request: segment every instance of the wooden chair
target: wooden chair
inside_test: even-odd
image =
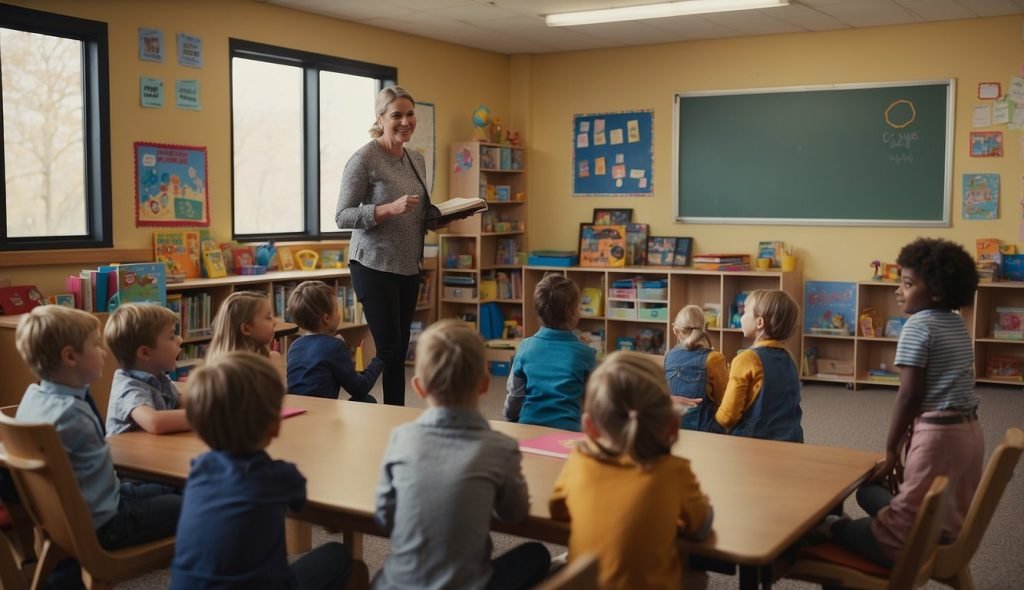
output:
[[[30,518],[21,505],[16,503],[12,503],[0,507],[6,513],[7,519],[0,518],[0,529],[9,532],[15,542],[12,546],[15,551],[15,557],[21,565],[34,563],[36,559],[36,553],[34,527]],[[0,406],[0,413],[14,418],[19,405]],[[0,468],[4,468],[1,461]]]
[[[599,563],[596,555],[587,553],[580,556],[559,571],[553,576],[538,586],[533,590],[591,590],[598,587]]]
[[[1019,428],[1011,428],[1007,432],[1002,443],[996,448],[991,457],[973,498],[957,540],[952,544],[939,547],[935,554],[932,578],[959,590],[971,590],[975,588],[970,571],[970,563],[990,522],[1024,449],[1024,431]]]
[[[827,543],[810,547],[801,551],[800,558],[785,576],[829,586],[866,590],[905,590],[919,587],[930,579],[933,555],[937,545],[944,514],[948,479],[944,475],[935,478],[919,510],[912,529],[891,570],[877,565],[835,543]]]
[[[42,537],[42,549],[31,587],[41,588],[57,563],[70,556],[80,562],[86,587],[91,589],[112,588],[115,583],[131,579],[150,571],[168,566],[173,556],[174,537],[109,552],[99,544],[90,511],[82,496],[67,455],[53,426],[49,424],[21,423],[0,412],[0,438],[3,442],[4,452],[0,457],[11,471],[24,507]]]

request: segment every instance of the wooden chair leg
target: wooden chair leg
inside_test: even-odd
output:
[[[47,540],[43,542],[38,561],[32,580],[31,589],[36,590],[48,587],[46,581],[49,576],[54,570],[56,566],[65,556],[53,543]]]
[[[17,560],[16,552],[6,534],[0,533],[0,588],[7,590],[26,590],[27,584]]]

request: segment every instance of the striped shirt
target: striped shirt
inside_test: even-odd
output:
[[[978,407],[980,400],[974,392],[975,366],[971,340],[963,320],[959,314],[949,310],[927,309],[913,314],[908,320],[900,333],[895,360],[897,366],[919,367],[925,369],[925,390],[920,412],[951,409],[966,410]]]

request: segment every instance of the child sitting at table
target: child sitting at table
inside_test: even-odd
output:
[[[229,352],[239,350],[254,352],[269,359],[281,375],[285,377],[284,360],[279,352],[271,349],[275,334],[275,321],[269,299],[264,292],[240,291],[231,294],[225,299],[213,320],[213,335],[209,344],[205,359],[209,361]]]
[[[664,361],[665,377],[674,401],[686,398],[679,407],[685,411],[681,423],[682,429],[695,430],[707,430],[714,417],[714,406],[713,402],[703,403],[707,398],[713,401],[720,400],[729,377],[724,355],[714,349],[706,331],[706,318],[702,309],[695,305],[686,305],[677,314],[671,326],[678,344],[666,354]]]
[[[574,282],[561,275],[549,274],[537,284],[534,294],[534,308],[543,326],[536,334],[523,340],[516,351],[507,383],[507,395],[504,407],[504,416],[508,421],[553,427],[565,430],[580,431],[581,402],[586,381],[595,364],[595,350],[581,342],[573,332],[580,318],[580,293]]]
[[[107,345],[118,362],[120,368],[115,371],[111,386],[106,427],[108,436],[139,429],[156,434],[166,434],[190,429],[184,412],[181,408],[181,397],[177,386],[165,373],[175,369],[182,339],[175,331],[178,315],[161,305],[129,303],[120,305],[109,317],[104,332]]]
[[[787,293],[777,290],[753,290],[747,295],[741,322],[743,337],[753,338],[753,345],[737,354],[731,364],[728,384],[715,413],[715,422],[710,425],[713,432],[727,432],[734,435],[803,443],[802,412],[800,404],[800,382],[796,364],[784,346],[785,341],[794,333],[799,315],[799,306]]]
[[[886,458],[856,495],[859,504],[870,516],[853,521],[836,516],[827,517],[826,528],[841,544],[883,566],[891,567],[913,526],[920,504],[936,476],[946,476],[950,479],[948,508],[942,527],[942,542],[952,543],[958,535],[981,478],[984,456],[984,437],[976,411],[981,401],[974,390],[975,364],[971,338],[962,317],[955,311],[972,303],[979,282],[975,263],[962,246],[946,240],[921,238],[904,247],[897,258],[901,276],[894,296],[904,313],[911,315],[900,332],[894,362],[900,369],[900,383],[886,441]],[[904,449],[905,457],[900,480],[895,494],[881,480],[896,477],[894,470]]]
[[[89,391],[89,385],[101,377],[106,354],[98,319],[90,313],[57,305],[38,306],[21,317],[16,332],[16,346],[21,357],[41,382],[29,385],[17,409],[16,420],[28,422],[43,422],[53,424],[65,450],[85,503],[89,507],[100,545],[109,550],[138,545],[173,535],[181,506],[181,496],[164,485],[120,482],[114,468],[112,457],[106,440],[103,420]],[[59,563],[47,581],[51,589],[80,588],[82,584],[78,564],[73,560],[65,560]]]
[[[485,368],[483,344],[477,331],[460,321],[442,320],[427,328],[418,339],[413,389],[426,400],[427,408],[414,422],[393,429],[383,461],[381,480],[377,489],[376,521],[390,535],[392,550],[372,586],[377,589],[420,588],[530,588],[543,579],[548,571],[551,556],[541,543],[527,542],[492,560],[490,530],[492,516],[508,521],[520,521],[528,515],[529,499],[517,441],[493,430],[478,409],[479,396],[488,391],[489,378]]]
[[[346,546],[332,542],[322,545],[289,565],[285,541],[285,512],[300,510],[306,501],[306,480],[292,463],[271,459],[265,449],[281,430],[281,412],[285,391],[282,379],[268,360],[250,352],[229,352],[205,363],[190,376],[189,401],[185,411],[194,430],[212,450],[193,459],[185,491],[172,565],[171,590],[215,588],[220,590],[258,588],[269,590],[323,590],[343,588],[353,567]]]
[[[288,299],[287,306],[288,316],[299,328],[300,337],[288,346],[287,369],[288,392],[295,394],[335,399],[339,397],[340,389],[344,388],[352,400],[373,403],[377,401],[370,393],[384,365],[382,360],[375,357],[363,373],[357,372],[347,345],[340,335],[335,335],[340,319],[336,290],[321,281],[304,281],[293,290]]]
[[[600,589],[681,588],[683,569],[675,541],[679,533],[699,541],[711,531],[713,511],[687,460],[672,454],[672,447],[678,436],[679,420],[658,363],[639,353],[618,351],[608,356],[589,378],[582,424],[586,438],[577,444],[562,468],[549,503],[552,519],[571,520],[569,562],[585,553],[596,553],[600,563]],[[706,581],[704,574],[688,574],[686,588],[701,587]]]

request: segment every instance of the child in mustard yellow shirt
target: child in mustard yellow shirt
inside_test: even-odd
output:
[[[672,455],[672,447],[678,436],[679,420],[660,367],[648,357],[635,352],[615,352],[599,365],[588,381],[582,425],[586,438],[572,451],[557,480],[550,502],[550,512],[553,519],[571,520],[568,561],[588,552],[597,554],[600,565],[599,589],[678,589],[683,583],[683,568],[675,540],[680,533],[698,540],[710,533],[713,511],[686,459]],[[691,583],[688,575],[687,588],[701,587],[701,583]]]
[[[734,435],[803,443],[802,414],[800,403],[800,383],[797,367],[783,343],[794,333],[799,315],[797,303],[786,293],[778,290],[754,290],[747,296],[741,326],[744,337],[755,339],[753,345],[736,356],[731,365],[728,384],[715,413],[715,423],[711,431],[723,431]]]

